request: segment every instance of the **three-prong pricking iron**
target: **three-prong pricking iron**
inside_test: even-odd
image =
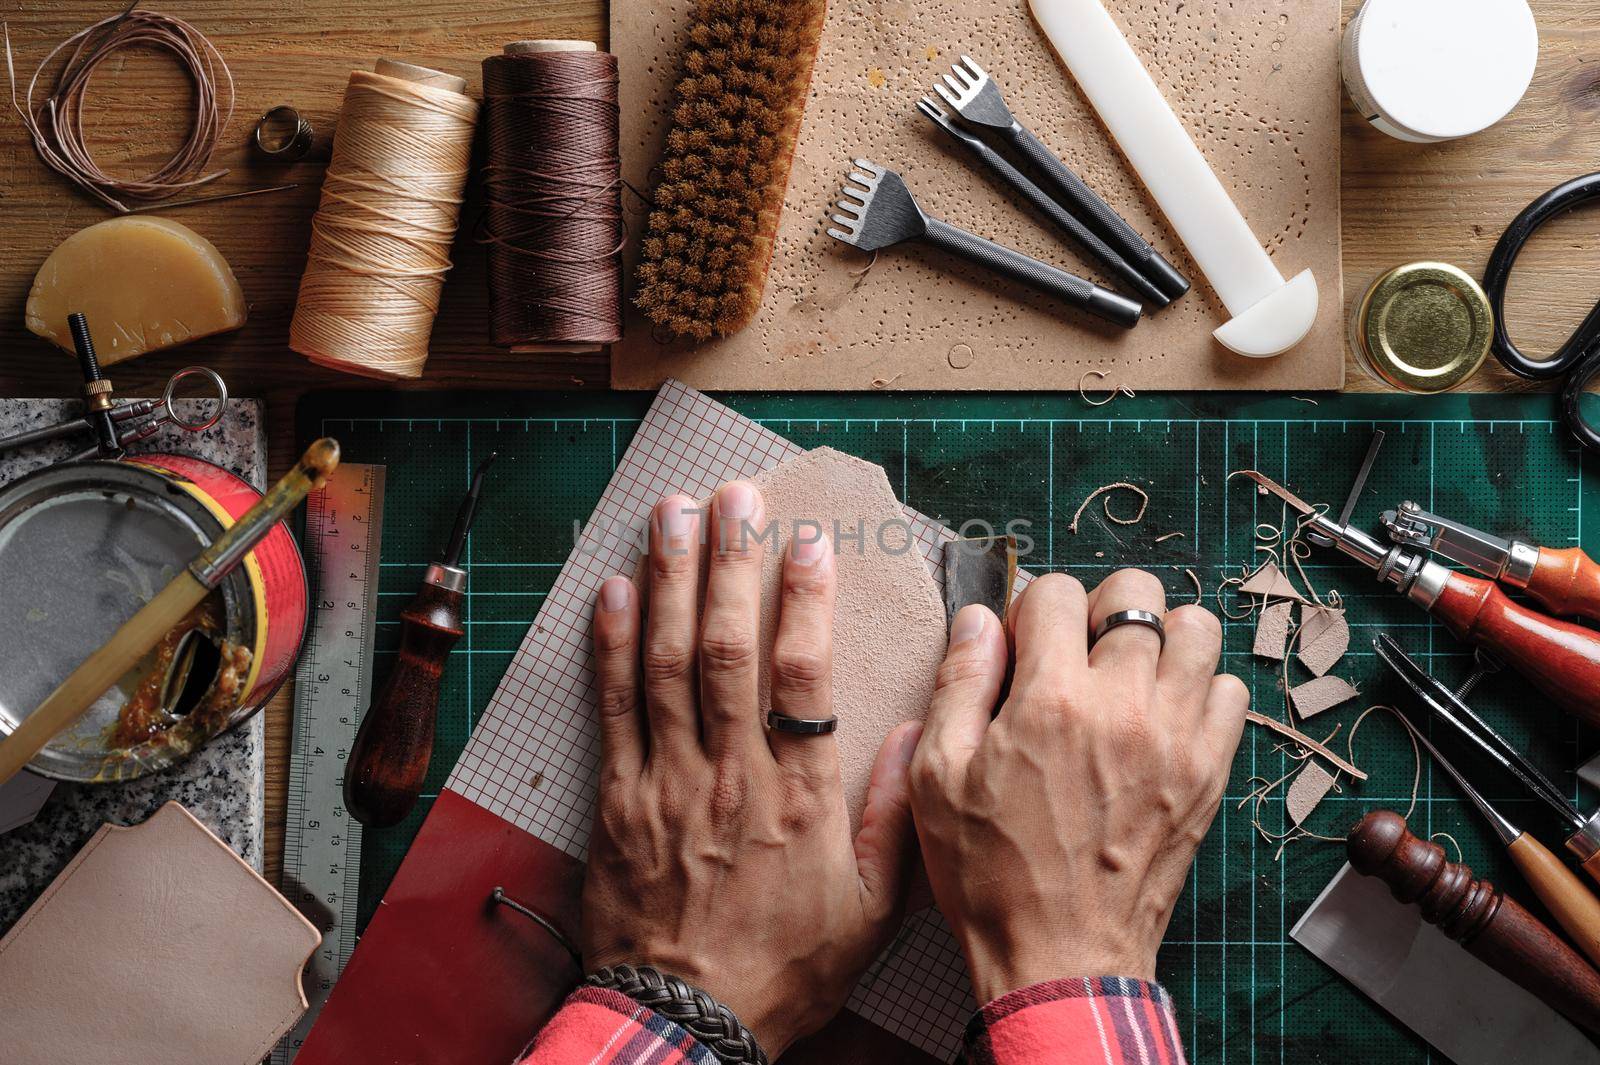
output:
[[[1063,206],[1096,233],[1113,250],[1172,300],[1188,291],[1189,282],[1012,114],[996,82],[970,57],[964,56],[934,88],[943,100],[968,124],[995,130],[1033,164],[1049,184]]]
[[[1096,316],[1126,328],[1136,325],[1142,314],[1142,305],[1069,273],[940,220],[921,209],[899,173],[858,158],[837,204],[840,213],[830,216],[836,226],[827,230],[830,236],[866,251],[874,251],[907,241],[921,240],[1061,299]]]

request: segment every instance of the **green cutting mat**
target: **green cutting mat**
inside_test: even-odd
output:
[[[1192,597],[1191,568],[1211,594],[1221,576],[1250,561],[1256,524],[1283,520],[1279,507],[1227,473],[1257,467],[1315,500],[1339,504],[1376,427],[1389,435],[1355,520],[1374,529],[1377,513],[1406,499],[1479,527],[1546,545],[1600,547],[1600,502],[1575,450],[1553,423],[1549,397],[1453,396],[1420,401],[1398,396],[1318,396],[1312,400],[1232,394],[1142,396],[1091,409],[1075,396],[886,395],[719,396],[731,406],[805,447],[827,444],[882,464],[905,502],[946,522],[1028,520],[1035,543],[1028,569],[1069,571],[1091,585],[1117,566],[1138,565],[1163,575],[1174,603]],[[466,558],[471,572],[467,631],[449,668],[426,795],[436,794],[573,544],[573,523],[586,519],[648,404],[649,395],[352,392],[309,395],[300,409],[301,436],[335,435],[349,461],[387,465],[377,669],[381,675],[397,639],[395,616],[440,548],[474,464],[493,449],[499,453]],[[1241,802],[1253,777],[1279,778],[1293,766],[1265,730],[1250,728],[1240,748],[1227,796],[1177,909],[1161,955],[1160,976],[1180,1002],[1187,1046],[1195,1062],[1429,1062],[1437,1057],[1286,936],[1289,929],[1342,863],[1341,847],[1301,841],[1282,853],[1256,837]],[[1337,749],[1361,707],[1401,697],[1369,650],[1373,633],[1386,630],[1448,681],[1464,678],[1471,656],[1426,617],[1338,556],[1323,552],[1306,569],[1319,588],[1338,587],[1351,608],[1353,650],[1334,671],[1359,685],[1364,697],[1314,720],[1320,734],[1342,723]],[[1578,789],[1572,770],[1600,741],[1512,679],[1494,678],[1480,686],[1472,701],[1563,785]],[[1373,779],[1328,798],[1311,823],[1326,834],[1342,833],[1368,806],[1407,807],[1414,762],[1399,725],[1377,714],[1359,732],[1355,757]],[[1449,832],[1477,871],[1530,897],[1452,784],[1424,764],[1412,826],[1421,833]],[[428,808],[426,799],[404,825],[364,836],[362,922],[371,914]],[[1118,479],[1139,482],[1152,497],[1143,522],[1128,528],[1085,516],[1076,535],[1068,529],[1074,511],[1093,488]],[[1226,622],[1226,667],[1250,683],[1259,710],[1282,716],[1275,666],[1251,656],[1252,622]],[[1511,816],[1556,846],[1558,825],[1504,777],[1462,755],[1489,795]],[[1281,826],[1281,801],[1263,815]]]

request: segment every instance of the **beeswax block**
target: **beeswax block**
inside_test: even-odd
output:
[[[161,217],[119,217],[89,226],[67,238],[49,256],[37,274],[26,304],[26,327],[68,352],[75,351],[66,319],[73,311],[85,314],[100,363],[106,365],[241,327],[247,318],[243,292],[226,260],[209,241],[182,224]]]

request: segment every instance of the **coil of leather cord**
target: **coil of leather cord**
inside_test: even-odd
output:
[[[754,1037],[728,1008],[706,993],[675,976],[663,973],[651,966],[618,965],[599,969],[585,977],[584,986],[616,990],[683,1027],[727,1065],[767,1065],[767,1057]]]
[[[521,41],[506,45],[502,54],[483,60],[487,160],[483,173],[487,205],[479,240],[488,248],[491,335],[494,344],[516,351],[588,352],[622,338],[620,251],[623,243],[617,69],[616,58],[587,41]]]

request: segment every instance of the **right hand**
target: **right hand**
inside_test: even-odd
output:
[[[982,606],[967,606],[955,620],[924,733],[911,765],[912,806],[934,896],[963,946],[979,1003],[1048,979],[1121,975],[1154,981],[1156,953],[1199,844],[1214,818],[1243,728],[1249,692],[1233,675],[1214,676],[1221,649],[1221,625],[1200,606],[1182,606],[1165,616],[1166,645],[1150,627],[1123,624],[1090,646],[1090,634],[1105,615],[1130,608],[1165,612],[1162,582],[1144,571],[1122,570],[1088,594],[1074,578],[1057,573],[1037,578],[1012,605],[1009,619],[1017,659],[1009,697],[994,715],[1009,655],[999,618]]]

